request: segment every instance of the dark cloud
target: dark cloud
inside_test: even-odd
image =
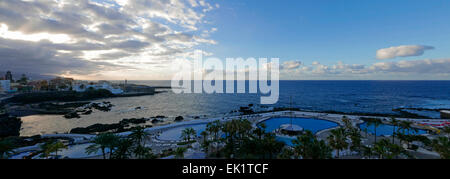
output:
[[[0,38],[0,59],[1,69],[6,69],[15,71],[39,73],[42,74],[59,74],[65,72],[69,72],[73,74],[88,74],[98,72],[107,69],[112,69],[127,68],[129,67],[116,65],[104,62],[94,62],[88,61],[78,58],[76,54],[61,54],[51,49],[42,46],[38,43],[22,41],[13,41]]]
[[[202,5],[195,9],[190,6],[192,0],[172,1],[146,0],[128,0],[126,4],[122,4],[118,1],[110,0],[101,1],[83,0],[61,0],[57,1],[49,0],[30,1],[16,0],[0,0],[0,24],[5,24],[9,31],[19,32],[26,35],[46,34],[55,35],[63,34],[69,37],[69,41],[57,42],[51,39],[44,39],[38,42],[26,41],[20,38],[0,37],[0,61],[3,68],[15,70],[45,73],[63,73],[67,72],[81,74],[87,74],[112,69],[130,69],[135,62],[142,60],[142,65],[155,60],[166,63],[178,56],[185,56],[194,50],[195,46],[212,40],[199,38],[194,35],[198,24],[202,23],[202,19],[205,15],[203,9],[212,9],[207,2],[197,3]],[[87,52],[93,52],[99,56],[90,58],[85,57]],[[122,60],[127,57],[143,59]],[[112,64],[118,61],[121,63]]]

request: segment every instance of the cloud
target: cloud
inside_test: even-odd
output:
[[[62,74],[67,73],[85,75],[105,70],[115,70],[125,68],[125,66],[118,65],[105,62],[97,62],[87,61],[77,57],[80,54],[72,53],[66,53],[62,55],[54,49],[48,48],[42,45],[38,42],[33,42],[13,40],[4,39],[0,38],[0,54],[1,60],[0,69],[13,69],[17,72],[22,72],[53,75]]]
[[[450,74],[450,59],[426,59],[424,60],[407,61],[391,62],[384,62],[376,63],[369,67],[371,72],[383,72],[402,73],[406,73],[427,74],[425,73],[432,74]]]
[[[287,62],[283,62],[280,67],[281,69],[290,70],[299,68],[302,64],[300,61],[285,61]]]
[[[153,67],[149,64],[170,64],[170,61],[179,58],[188,58],[199,45],[213,45],[218,43],[207,35],[217,30],[209,24],[204,24],[204,19],[209,11],[216,7],[203,0],[162,1],[158,0],[69,0],[41,0],[37,1],[29,0],[0,0],[0,47],[1,53],[0,64],[9,70],[31,70],[28,72],[78,74],[101,73],[111,69],[147,71]]]
[[[435,48],[431,46],[415,45],[405,45],[403,46],[399,46],[381,49],[378,50],[376,54],[377,59],[383,60],[386,59],[392,59],[398,57],[420,56],[423,55],[426,50],[430,50]]]
[[[303,65],[293,71],[283,70],[281,72],[284,76],[297,77],[303,77],[307,76],[312,77],[350,77],[354,78],[356,77],[375,78],[380,75],[387,75],[391,77],[399,74],[406,75],[433,75],[437,76],[442,75],[450,76],[450,59],[425,59],[421,60],[407,60],[395,62],[380,62],[369,65],[355,64],[346,64],[342,62],[338,62],[335,64],[329,65],[325,65],[318,62],[314,62],[310,65]]]

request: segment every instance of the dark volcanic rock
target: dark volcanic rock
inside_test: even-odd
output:
[[[138,119],[134,118],[130,119],[124,119],[118,123],[110,124],[96,124],[89,126],[85,128],[75,128],[70,131],[70,133],[83,134],[99,133],[111,131],[116,132],[124,132],[128,130],[124,129],[130,126],[130,124],[141,124],[145,123],[150,119],[142,118]]]
[[[100,111],[107,112],[111,111],[111,109],[113,105],[109,102],[105,102],[101,103],[92,103],[91,106],[92,107],[95,109],[99,110]]]
[[[180,122],[178,121],[183,121],[185,119],[181,116],[179,116],[175,118],[175,121]]]
[[[4,114],[0,116],[0,138],[12,136],[19,136],[20,134],[20,130],[22,122],[20,118],[15,117],[11,117],[6,114]]]
[[[158,119],[154,119],[151,121],[153,124],[162,122],[164,121]]]
[[[93,111],[91,110],[87,110],[87,111],[81,114],[85,115],[89,115],[92,114]]]
[[[83,134],[87,134],[99,132],[105,132],[113,130],[117,130],[123,127],[119,124],[95,124],[85,128],[75,128],[70,131],[70,133]]]
[[[168,117],[164,116],[159,115],[159,116],[152,117],[153,119],[162,118],[166,118]]]
[[[148,119],[142,118],[138,119],[134,118],[130,119],[123,119],[119,124],[125,125],[128,124],[140,124],[145,123],[149,120]]]
[[[76,112],[70,112],[72,113],[65,114],[64,117],[68,119],[79,118],[80,118],[80,115]]]

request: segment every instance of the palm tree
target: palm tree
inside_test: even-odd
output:
[[[191,136],[195,136],[196,135],[196,131],[192,128],[187,128],[183,130],[182,133],[182,137],[189,142],[191,141]]]
[[[145,145],[145,140],[149,135],[145,130],[143,127],[138,127],[136,128],[135,128],[129,136],[136,144],[137,142],[137,145],[142,146],[140,145]],[[144,144],[141,143],[144,142]]]
[[[375,154],[379,156],[380,159],[382,159],[386,158],[389,154],[389,147],[390,143],[387,139],[383,139],[374,144],[373,150]]]
[[[391,143],[390,142],[388,139],[383,139],[378,142],[375,145],[373,149],[375,154],[379,156],[380,159],[389,159],[398,158],[399,155],[403,154],[409,157],[410,157],[410,154],[401,147],[398,145]]]
[[[369,160],[373,154],[373,151],[371,147],[363,146],[362,149],[362,155],[366,157],[368,157]]]
[[[450,137],[450,126],[445,126],[442,131],[447,134],[445,135],[448,137]]]
[[[292,149],[288,148],[283,148],[281,153],[279,154],[277,158],[280,159],[292,159],[292,158],[294,155],[294,151]]]
[[[99,151],[97,150],[101,150],[103,158],[104,159],[106,159],[106,149],[109,149],[110,157],[110,159],[115,146],[115,144],[120,138],[114,134],[110,133],[105,133],[98,135],[94,138],[93,143],[95,143],[86,148],[86,153],[89,154],[95,153]]]
[[[152,152],[152,149],[148,147],[141,146],[137,146],[134,150],[134,152],[137,158],[140,159],[150,159],[154,158],[154,156]]]
[[[297,139],[293,140],[292,142],[294,145],[294,153],[296,158],[300,157],[304,159],[327,159],[331,158],[331,154],[332,150],[324,141],[319,141],[316,137],[312,132],[307,130],[308,131],[305,131],[303,135],[298,136]]]
[[[393,117],[391,119],[391,123],[393,126],[392,141],[392,143],[395,143],[396,127],[399,125],[399,121],[397,120]]]
[[[41,155],[42,158],[48,159],[48,158],[50,155],[52,151],[52,145],[51,147],[52,142],[46,142],[40,146],[41,152],[42,152]]]
[[[342,120],[344,124],[345,129],[347,130],[351,130],[353,127],[351,120],[345,116],[343,116]]]
[[[214,134],[214,141],[217,141],[218,137],[218,134],[221,128],[221,124],[220,121],[213,121],[215,122],[208,123],[207,126],[206,130],[211,134]]]
[[[209,133],[207,131],[203,131],[199,134],[202,136],[204,144],[206,141],[207,143]]]
[[[350,129],[349,134],[348,134],[351,140],[351,144],[350,148],[352,151],[356,151],[356,152],[360,153],[362,145],[361,146],[362,139],[361,139],[362,137],[360,132],[359,129],[355,128],[351,128],[353,129]]]
[[[439,137],[438,139],[434,139],[432,142],[432,144],[433,150],[434,150],[440,154],[441,158],[446,159],[450,159],[450,139],[447,137]]]
[[[181,148],[177,148],[175,151],[175,158],[179,159],[183,159],[184,158],[184,154],[187,150],[186,148],[180,147]]]
[[[410,141],[411,139],[410,134],[410,130],[412,129],[416,131],[418,131],[414,128],[412,128],[412,122],[408,121],[401,121],[399,125],[399,126],[402,130],[402,136],[403,134],[402,141],[405,140],[406,140],[408,148],[410,147]],[[407,133],[405,132],[406,130],[407,132]]]
[[[411,125],[412,127],[412,122],[408,121],[401,121],[399,125],[402,130],[402,132],[405,136],[406,132],[405,134],[405,129],[408,133],[407,132],[408,136],[410,134],[410,130],[412,129]]]
[[[334,149],[336,150],[337,158],[339,158],[340,152],[340,151],[345,149],[348,147],[348,143],[346,141],[345,129],[341,128],[339,128],[337,129],[331,130],[331,135],[327,137],[330,146]]]
[[[257,136],[259,140],[261,140],[263,135],[264,135],[267,127],[266,124],[263,123],[258,126],[260,127],[257,127],[254,131],[253,129],[253,133]]]
[[[12,140],[10,139],[4,139],[6,140],[1,140],[0,143],[0,159],[5,159],[9,158],[9,155],[11,155],[13,151],[14,147],[14,144]]]
[[[120,138],[113,143],[112,147],[110,147],[110,149],[112,148],[115,150],[111,153],[113,154],[111,158],[111,155],[110,158],[119,159],[128,159],[132,152],[133,140],[133,139],[124,138]],[[137,145],[140,146],[142,145]]]
[[[262,141],[260,140],[258,141],[262,142],[262,147],[264,154],[268,155],[268,158],[271,159],[273,158],[274,154],[280,153],[283,148],[284,148],[285,144],[286,143],[281,142],[276,140],[276,135],[272,133],[269,133],[268,135],[267,133]],[[263,159],[265,159],[265,155],[263,155]]]
[[[68,147],[61,142],[59,141],[57,142],[56,142],[52,144],[52,151],[55,152],[56,157],[58,157],[58,151],[60,151],[62,149],[67,149]]]
[[[55,153],[55,158],[59,157],[58,156],[58,151],[62,150],[60,149],[68,148],[62,142],[58,141],[57,142],[53,141],[49,141],[41,145],[42,154],[40,155],[45,158],[46,158],[50,157],[52,153]]]
[[[372,126],[374,126],[374,132],[375,144],[377,141],[377,129],[382,123],[382,121],[380,119],[376,118],[371,118],[371,119],[367,121],[367,127]]]

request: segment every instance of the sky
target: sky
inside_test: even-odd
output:
[[[0,71],[10,70],[14,72],[64,76],[87,80],[169,80],[176,72],[171,68],[173,61],[181,59],[191,60],[196,52],[201,51],[205,57],[230,58],[280,58],[280,78],[290,80],[450,80],[450,0],[382,0],[372,1],[350,0],[210,0],[81,0],[77,1],[65,0],[1,0],[0,5]]]

